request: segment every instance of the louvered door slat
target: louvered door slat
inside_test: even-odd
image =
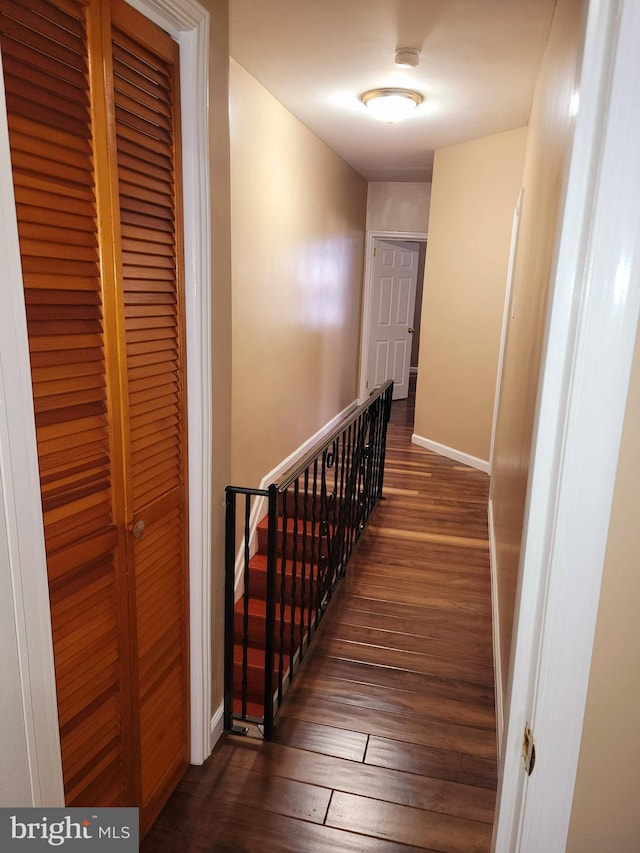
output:
[[[16,202],[18,206],[23,205],[48,210],[55,210],[56,212],[69,213],[77,217],[87,218],[95,215],[95,211],[90,200],[86,201],[71,197],[65,191],[65,187],[61,186],[43,191],[38,188],[33,188],[26,185],[26,177],[16,183],[15,188]],[[92,275],[92,270],[78,274],[83,275]]]
[[[11,39],[21,45],[26,45],[34,48],[41,55],[47,58],[46,64],[55,69],[63,77],[65,71],[59,66],[63,65],[83,74],[86,70],[84,46],[84,39],[68,39],[64,28],[53,25],[47,26],[50,22],[45,19],[35,15],[29,16],[30,22],[28,27],[16,20],[11,14],[20,9],[20,4],[5,0],[4,7],[7,11],[3,28],[3,33],[7,39]],[[67,45],[57,40],[63,38]],[[40,58],[34,56],[34,64]],[[11,51],[10,42],[7,49]]]
[[[123,151],[132,150],[135,157],[140,150],[140,146],[144,146],[152,163],[156,163],[160,168],[172,162],[172,151],[169,138],[160,138],[145,133],[145,126],[142,122],[140,127],[136,127],[134,119],[126,114],[124,110],[115,116],[121,119],[119,131],[119,135],[123,141]]]
[[[36,399],[49,397],[54,394],[82,391],[87,391],[99,388],[101,389],[102,396],[104,396],[104,382],[103,377],[98,374],[91,374],[86,369],[97,366],[90,364],[88,365],[77,365],[77,369],[74,376],[69,378],[65,377],[59,381],[55,379],[47,382],[39,381],[35,381],[33,385],[34,395]]]
[[[139,86],[140,76],[133,74],[121,63],[116,63],[117,73],[119,80],[119,87],[122,94],[127,96],[141,106],[146,107],[152,110],[154,115],[167,117],[169,121],[166,126],[171,128],[171,105],[165,103],[159,100],[151,93],[147,92],[144,88]]]
[[[16,150],[14,157],[14,161],[17,168],[42,172],[46,170],[53,176],[58,179],[66,180],[70,182],[81,183],[84,178],[84,173],[81,168],[77,168],[63,163],[52,161],[45,157],[36,155],[32,153]]]
[[[42,55],[34,57],[31,47],[13,39],[6,38],[3,44],[3,63],[5,56],[8,61],[13,61],[21,67],[33,69],[33,72],[47,78],[48,82],[45,88],[55,90],[60,79],[62,88],[68,91],[68,87],[75,86],[81,90],[83,86],[83,76],[81,72],[70,67],[65,68],[64,64],[50,56]],[[37,93],[33,92],[32,97],[37,97]],[[63,74],[62,80],[58,74]]]
[[[53,277],[44,273],[26,273],[23,268],[23,281],[25,288],[36,290],[59,289],[59,282]],[[64,281],[64,285],[69,291],[76,290],[87,290],[91,285],[91,281],[87,277],[81,276],[65,276]],[[21,221],[22,212],[20,206],[17,206],[17,210],[18,220]],[[59,222],[65,218],[57,212],[56,221]],[[61,358],[57,358],[52,361],[55,363],[62,363]]]
[[[133,133],[124,127],[118,142],[119,157],[121,158],[121,162],[129,168],[140,169],[142,165],[138,158],[139,150],[137,146],[139,136]],[[150,174],[157,176],[165,176],[167,167],[171,162],[171,152],[166,150],[166,146],[162,146],[162,151],[158,152],[148,146],[147,151],[146,164],[150,169]],[[134,139],[128,139],[127,134],[133,135]],[[171,230],[169,225],[166,230]]]
[[[84,47],[85,41],[83,24],[75,17],[72,5],[66,12],[61,8],[56,7],[44,0],[31,0],[28,6],[16,0],[7,0],[7,7],[12,20],[23,24],[31,29],[35,28],[52,39],[52,32],[55,32],[55,42],[71,48],[79,55],[84,56]],[[48,22],[55,27],[55,31],[42,25],[42,21]]]
[[[147,81],[166,90],[170,84],[170,71],[160,62],[155,54],[145,50],[135,38],[130,38],[120,26],[112,47],[113,51],[114,73],[119,79],[132,80],[143,91],[147,89]],[[151,89],[148,93],[157,100],[163,100]]]
[[[104,340],[89,100],[85,7],[67,0],[62,6],[41,0],[21,2],[0,1],[0,23],[13,169],[32,369],[49,579],[65,790],[68,805],[92,805],[99,790],[104,802],[123,803],[127,798],[127,767],[123,744],[121,613],[117,575],[117,536],[113,521],[111,447],[105,375]]]
[[[163,203],[172,204],[172,186],[166,183],[163,176],[156,178],[149,173],[145,175],[134,168],[141,165],[140,163],[131,163],[133,168],[129,168],[125,165],[121,165],[120,169],[121,183],[121,192],[125,181],[129,186],[155,191],[165,196]]]
[[[162,101],[154,101],[149,97],[138,97],[135,87],[129,85],[124,79],[119,85],[119,108],[124,112],[120,115],[134,117],[145,122],[145,127],[150,127],[153,136],[153,129],[162,129],[162,138],[171,141],[172,123],[170,112]]]
[[[89,205],[94,203],[94,195],[91,190],[79,184],[66,180],[61,176],[56,176],[53,168],[47,171],[47,179],[36,175],[18,171],[14,179],[14,185],[17,191],[16,198],[18,202],[23,202],[25,195],[32,191],[40,193],[40,198],[44,198],[48,205],[60,196],[64,196],[85,203],[79,212],[86,212]],[[51,197],[50,201],[47,196]]]
[[[49,114],[62,116],[82,122],[86,121],[88,116],[88,105],[79,103],[75,100],[71,100],[74,96],[74,89],[71,85],[67,86],[66,91],[59,93],[60,86],[56,86],[55,81],[46,89],[43,84],[47,77],[44,73],[40,73],[33,69],[26,69],[27,73],[14,77],[11,73],[11,64],[5,72],[5,76],[10,80],[13,96],[24,100],[23,115],[29,115],[34,109],[38,109],[38,116],[43,116],[43,106]],[[38,88],[35,91],[42,96],[34,99],[34,86]]]
[[[28,157],[46,161],[47,166],[51,164],[60,169],[67,167],[80,170],[80,173],[90,167],[90,152],[63,147],[60,143],[56,147],[57,163],[48,159],[45,151],[43,156],[42,147],[33,137],[18,130],[13,130],[13,137],[16,150],[21,157]],[[78,172],[73,173],[79,177]]]
[[[123,241],[122,247],[124,252],[129,252],[133,254],[154,255],[172,257],[171,249],[162,242],[153,242],[130,238]],[[138,300],[145,301],[143,296],[138,297],[135,293],[130,291],[127,295],[127,301],[131,303]]]
[[[87,158],[76,164],[88,169],[92,169],[92,148],[91,139],[85,136],[75,136],[55,127],[50,127],[47,131],[47,140],[54,145],[56,158],[60,162],[67,162],[69,157],[74,157],[78,154]],[[42,144],[42,124],[9,111],[8,116],[8,122],[10,131],[18,149],[41,155],[47,155],[50,150],[48,146],[43,149]],[[95,231],[95,224],[90,230]]]
[[[4,74],[23,81],[29,97],[33,96],[29,87],[35,86],[42,92],[47,92],[52,95],[68,99],[70,107],[75,103],[77,88],[74,84],[45,72],[41,69],[30,65],[20,60],[9,52],[3,58]],[[83,109],[82,105],[74,108],[79,111]]]

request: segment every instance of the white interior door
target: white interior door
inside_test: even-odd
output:
[[[393,399],[402,399],[408,396],[409,378],[419,254],[419,244],[415,242],[389,239],[375,239],[372,283],[367,372],[367,391],[371,390],[389,379],[395,380]]]

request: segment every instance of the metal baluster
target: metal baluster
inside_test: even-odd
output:
[[[363,503],[360,530],[363,530],[369,515],[370,509],[370,498],[373,468],[373,461],[375,426],[375,400],[368,412],[367,428],[365,440],[365,462],[363,474]]]
[[[385,462],[386,460],[386,445],[388,426],[391,415],[391,409],[393,397],[393,384],[385,392],[382,405],[383,411],[383,425],[384,423],[382,442],[380,464],[380,477],[378,489],[379,498],[382,494]]]
[[[298,479],[294,483],[292,546],[292,567],[290,603],[290,632],[289,640],[290,644],[289,655],[289,683],[291,683],[294,673],[294,659],[296,648],[296,602],[295,598],[296,594],[296,580],[298,551],[299,519],[299,490]]]
[[[327,584],[327,577],[329,572],[328,547],[328,533],[327,488],[326,474],[327,464],[327,448],[322,452],[321,463],[321,507],[320,511],[321,515],[320,526],[320,548],[321,552],[320,561],[320,573],[321,577],[320,584],[321,606],[324,608],[326,602]]]
[[[306,577],[307,557],[309,508],[308,504],[309,498],[309,472],[308,467],[304,470],[303,481],[304,482],[303,493],[302,542],[301,561],[301,580],[300,603],[300,663],[304,657],[306,597]]]
[[[345,541],[346,559],[350,557],[352,536],[354,509],[356,501],[354,482],[355,444],[356,431],[355,424],[349,424],[348,435],[348,444],[347,448],[348,462],[346,494],[346,526]]]
[[[343,576],[346,566],[346,545],[348,534],[348,429],[342,431],[340,438],[340,470],[339,501],[339,524],[341,532],[340,535],[340,575]]]
[[[315,618],[313,621],[313,630],[315,630],[319,611],[320,587],[320,550],[318,538],[317,499],[318,460],[316,456],[313,462],[312,518],[311,535],[311,583],[313,591],[313,595],[310,599],[309,610],[310,631],[312,626],[313,611],[315,608]]]
[[[225,660],[224,667],[225,675],[224,698],[224,729],[229,732],[232,728],[233,700],[234,686],[234,600],[235,578],[235,544],[236,522],[236,495],[231,487],[227,487],[225,495],[226,512],[225,517],[225,627]]]
[[[332,594],[333,588],[338,577],[338,573],[340,566],[340,531],[338,515],[338,486],[339,464],[339,436],[334,439],[331,448],[330,456],[331,464],[330,466],[333,470],[333,483],[329,503],[330,523],[329,527],[330,533],[330,547],[329,551],[331,564],[330,571],[331,582],[330,587],[330,594]]]
[[[377,459],[377,431],[378,427],[377,406],[378,399],[371,405],[370,414],[368,444],[368,458],[366,490],[366,506],[364,518],[365,525],[373,509],[374,502],[373,498],[375,491],[375,474]]]
[[[242,642],[242,686],[241,711],[243,720],[247,715],[248,669],[248,645],[249,623],[250,581],[249,553],[250,507],[250,496],[245,493],[243,552],[243,570],[244,578],[243,601]]]
[[[361,415],[361,431],[359,447],[360,459],[360,463],[358,469],[358,513],[355,540],[359,540],[363,525],[363,518],[365,505],[364,501],[366,468],[367,464],[367,442],[369,419],[369,409]]]
[[[273,726],[273,697],[274,693],[273,682],[274,656],[275,615],[276,607],[277,537],[278,502],[278,493],[276,485],[271,485],[269,491],[267,566],[266,612],[265,660],[264,681],[265,686],[264,697],[264,739],[271,739]]]
[[[345,461],[346,457],[345,436],[344,429],[339,436],[340,458],[340,470],[339,485],[336,498],[338,506],[338,517],[339,543],[340,547],[339,558],[340,575],[343,576],[346,564],[345,559],[346,522],[344,494],[345,484]]]
[[[279,637],[278,660],[278,693],[277,702],[278,708],[281,705],[283,696],[284,656],[285,612],[286,589],[285,591],[286,579],[287,539],[288,511],[287,513],[287,493],[286,490],[280,494],[282,503],[281,522],[282,527],[281,536],[280,561],[280,582],[279,605],[279,620],[278,631]]]
[[[356,536],[359,514],[359,481],[361,461],[361,448],[362,416],[359,416],[354,425],[354,435],[352,465],[352,511],[350,528],[349,547],[349,554],[351,555]]]
[[[373,487],[372,498],[374,506],[381,496],[383,439],[386,426],[384,422],[384,401],[381,397],[377,402],[377,406],[376,410],[377,416],[376,422],[377,426],[376,433],[376,456],[375,475]]]

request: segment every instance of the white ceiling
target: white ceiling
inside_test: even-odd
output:
[[[548,35],[555,0],[230,0],[230,55],[330,147],[369,181],[430,181],[434,149],[524,125],[528,119],[534,86]],[[367,89],[399,86],[418,90],[426,100],[411,118],[389,126],[371,117],[358,98]],[[417,68],[400,69],[393,64],[396,47],[420,47],[422,60]]]

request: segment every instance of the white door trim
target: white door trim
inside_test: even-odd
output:
[[[368,397],[366,385],[368,358],[368,342],[370,330],[370,320],[369,315],[371,307],[373,280],[373,248],[375,239],[408,240],[427,243],[427,233],[391,231],[368,231],[366,237],[361,326],[360,355],[359,386],[358,400],[361,405]]]
[[[559,243],[533,449],[510,684],[511,698],[504,744],[504,768],[499,790],[494,842],[496,853],[560,853],[565,850],[572,805],[613,490],[640,304],[640,117],[637,113],[636,81],[640,75],[640,8],[635,0],[590,0],[584,51],[580,98]],[[521,766],[520,751],[525,720],[532,724],[537,752],[534,774],[527,779]]]
[[[22,682],[25,723],[33,805],[64,805],[48,590],[25,311],[7,128],[3,78],[0,74],[0,197],[4,214],[0,228],[0,249],[5,265],[0,334],[0,472],[9,549]],[[183,134],[184,203],[190,493],[190,567],[191,762],[200,764],[211,752],[211,436],[210,223],[208,109],[209,13],[193,0],[137,0],[131,4],[172,34],[181,45],[181,91]]]

